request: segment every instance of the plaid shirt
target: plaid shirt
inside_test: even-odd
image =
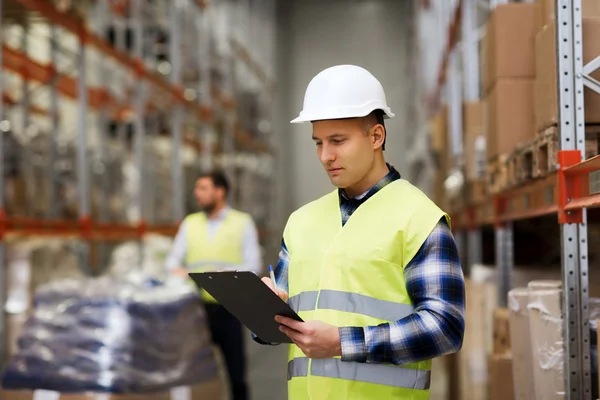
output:
[[[462,344],[465,324],[464,320],[465,306],[465,285],[457,248],[452,234],[443,217],[405,269],[405,277],[407,290],[415,308],[412,314],[395,322],[365,327],[339,327],[342,351],[342,360],[366,363],[390,363],[398,365],[427,360],[460,350]],[[383,179],[367,192],[354,198],[348,198],[343,190],[339,190],[340,206],[343,225],[361,204],[391,182],[400,179],[400,174],[388,163],[390,171]],[[275,277],[279,289],[288,291],[288,279],[289,253],[282,239],[282,248],[275,271]],[[254,340],[260,343],[266,344],[259,339],[253,334]]]

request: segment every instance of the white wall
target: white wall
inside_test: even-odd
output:
[[[411,57],[407,51],[411,39],[408,35],[412,28],[411,24],[412,2],[407,0],[291,0],[280,3],[281,7],[278,11],[278,96],[275,125],[279,138],[280,180],[285,182],[279,190],[282,201],[281,217],[285,220],[291,211],[333,189],[317,158],[314,144],[311,139],[311,125],[288,124],[290,120],[296,117],[301,108],[305,89],[311,78],[322,69],[337,64],[357,64],[371,71],[383,84],[390,106],[397,117],[387,123],[388,135],[385,156],[402,174],[405,166],[405,151],[407,138],[411,133],[410,109],[407,104],[410,99],[407,82],[411,79],[408,72]]]

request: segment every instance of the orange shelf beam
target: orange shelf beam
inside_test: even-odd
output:
[[[573,174],[581,175],[595,171],[600,169],[600,154],[572,166],[564,168],[564,173],[570,175],[575,175]]]
[[[3,226],[0,230],[8,235],[15,236],[41,236],[86,237],[91,240],[121,240],[138,239],[145,233],[157,233],[171,236],[175,234],[179,225],[165,225],[147,226],[143,223],[137,224],[111,223],[102,223],[86,220],[43,220],[32,218],[4,217],[2,220]]]
[[[29,106],[29,110],[32,114],[44,116],[49,116],[50,112],[47,110],[41,107],[31,104]],[[4,98],[2,99],[4,103],[11,106],[14,106],[19,104],[20,103],[7,93],[5,92],[4,92],[2,97]]]
[[[198,115],[201,119],[205,120],[209,119],[212,111],[209,107],[201,106],[193,102],[186,100],[183,94],[183,89],[172,85],[160,76],[147,70],[144,66],[142,61],[134,59],[124,52],[117,49],[112,46],[105,40],[89,31],[83,23],[83,22],[57,10],[48,0],[16,0],[21,4],[31,10],[37,12],[53,23],[80,37],[83,42],[95,48],[99,51],[115,60],[133,72],[141,78],[143,78],[161,88],[164,92],[169,93],[179,102],[185,105]]]
[[[19,75],[23,78],[43,84],[49,84],[54,77],[55,71],[52,65],[48,64],[44,65],[33,60],[25,54],[8,46],[3,43],[2,48],[2,60],[3,68]],[[115,105],[116,101],[110,97],[105,90],[96,88],[88,88],[88,103],[93,109],[98,109],[107,104]],[[77,99],[77,80],[74,78],[61,75],[56,77],[57,81],[57,90],[63,95],[72,99]]]

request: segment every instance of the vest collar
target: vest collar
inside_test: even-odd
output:
[[[205,211],[205,213],[207,220],[212,221],[221,221],[225,219],[225,218],[229,213],[231,209],[231,207],[227,205],[221,209],[214,218],[209,218],[208,214]]]

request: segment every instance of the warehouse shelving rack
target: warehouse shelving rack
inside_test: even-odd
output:
[[[583,66],[582,41],[582,0],[556,0],[557,86],[559,97],[559,149],[557,155],[557,170],[546,177],[494,195],[481,205],[469,207],[453,216],[453,228],[459,244],[466,237],[466,258],[469,265],[482,263],[482,248],[481,227],[494,226],[496,262],[498,273],[499,303],[506,306],[507,293],[510,288],[510,274],[514,267],[512,222],[547,215],[556,215],[561,231],[561,249],[563,292],[563,316],[565,399],[591,399],[591,369],[590,362],[587,216],[586,209],[600,207],[600,155],[585,160],[584,85],[600,94],[600,84],[588,75],[600,67],[600,55],[588,64]],[[438,95],[445,88],[447,94],[453,155],[460,157],[462,140],[461,99],[477,101],[477,31],[475,16],[479,2],[475,0],[460,0],[454,12],[449,32],[455,32],[460,22],[463,28],[462,34],[463,66],[467,68],[465,94],[461,94],[460,79],[461,75],[456,35],[451,33],[440,70],[438,86]],[[495,1],[491,6],[508,1]]]
[[[78,107],[77,132],[77,171],[78,219],[61,221],[52,215],[48,218],[18,217],[5,214],[4,195],[0,196],[0,299],[4,299],[5,265],[5,241],[7,237],[67,237],[80,239],[84,272],[91,273],[90,262],[90,244],[142,239],[146,233],[173,235],[184,215],[184,187],[181,154],[182,143],[191,141],[201,152],[202,167],[209,168],[218,163],[228,171],[232,164],[216,159],[213,126],[219,118],[226,121],[221,141],[224,155],[235,156],[239,151],[251,153],[256,157],[272,157],[268,144],[235,128],[236,109],[234,68],[244,68],[262,83],[261,96],[269,97],[275,83],[254,54],[238,41],[233,43],[230,24],[226,39],[232,51],[211,60],[211,3],[199,0],[178,0],[162,2],[168,10],[169,19],[165,22],[170,37],[168,49],[171,72],[163,73],[149,61],[155,60],[155,54],[148,54],[144,46],[144,19],[142,15],[149,7],[144,0],[117,1],[103,0],[95,2],[89,27],[77,13],[59,10],[51,0],[0,0],[0,30],[5,17],[1,12],[7,10],[20,21],[43,21],[50,26],[51,57],[49,63],[41,63],[26,53],[3,42],[0,54],[0,76],[6,71],[21,76],[23,83],[23,95],[20,101],[13,100],[1,81],[0,121],[4,121],[5,105],[22,107],[24,121],[31,115],[41,115],[51,119],[53,141],[58,137],[59,125],[58,108],[61,97],[75,101]],[[145,139],[159,131],[154,123],[157,111],[170,111],[170,136],[172,141],[171,192],[174,196],[171,224],[147,224],[148,211],[144,205],[144,198],[153,187],[142,178],[137,188],[134,203],[137,209],[138,222],[132,223],[107,220],[101,208],[99,220],[92,220],[90,206],[90,176],[86,173],[88,162],[88,111],[98,113],[101,126],[105,127],[108,119],[120,119],[133,114],[133,158],[139,174],[143,174],[145,160],[144,147]],[[182,76],[182,21],[191,18],[197,39],[187,48],[200,76],[194,87],[186,86]],[[87,78],[90,68],[98,68],[101,85],[109,80],[108,64],[138,83],[130,95],[126,97],[114,93],[109,86],[91,87]],[[57,31],[78,39],[75,74],[60,72],[57,66]],[[30,81],[50,89],[50,108],[46,109],[30,102]],[[133,45],[130,52],[125,49],[124,15],[128,10],[133,27]],[[105,31],[109,17],[117,28],[115,47],[106,39]],[[85,57],[90,51],[102,56],[98,65],[89,65]],[[222,63],[217,68],[222,79],[219,83],[210,80],[216,63]],[[108,152],[105,134],[101,129],[99,151]],[[0,134],[0,166],[4,165],[4,135]],[[0,312],[0,343],[4,343],[4,314]],[[184,124],[192,125],[195,133],[192,137],[184,136]],[[5,190],[4,174],[0,172],[0,194]],[[263,240],[268,232],[259,226],[259,234]],[[56,201],[55,189],[51,194],[50,202]],[[51,167],[48,178],[53,179]]]

